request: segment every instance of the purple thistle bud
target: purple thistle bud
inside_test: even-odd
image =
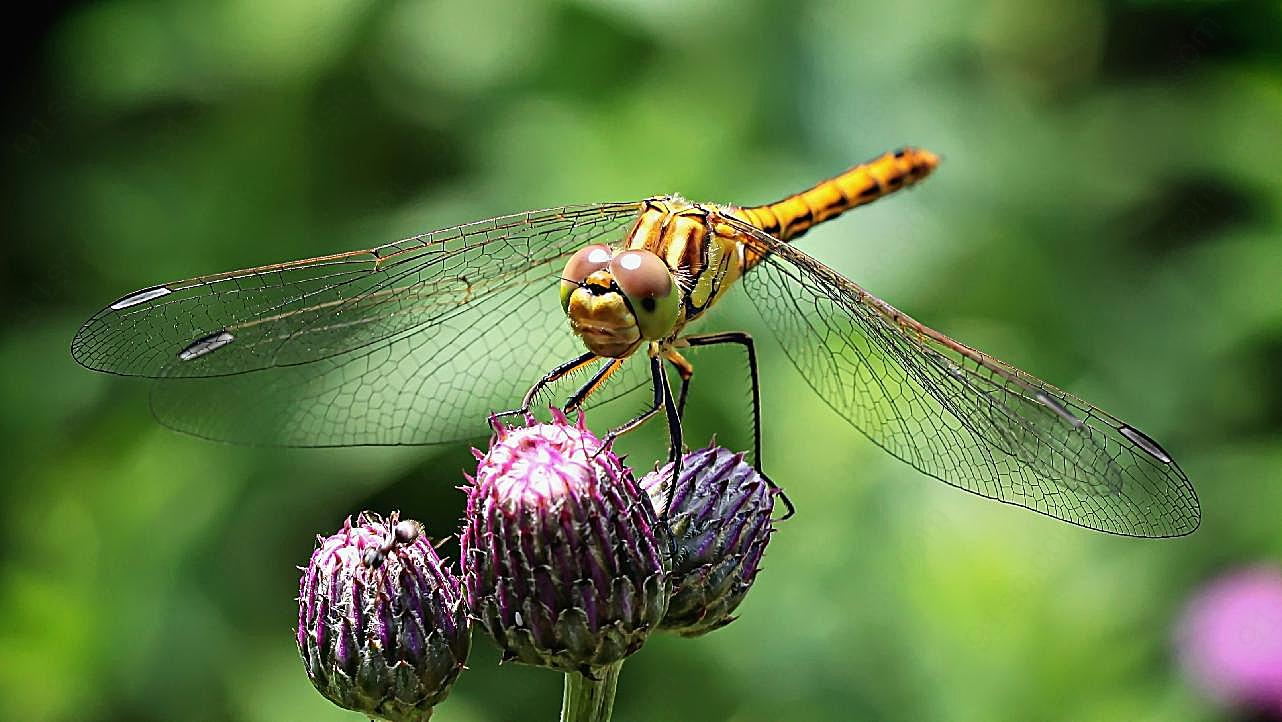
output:
[[[467,513],[461,538],[465,584],[474,615],[491,633],[507,660],[573,672],[611,664],[637,651],[668,608],[668,584],[659,526],[652,506],[620,459],[584,426],[581,415],[576,424],[554,411],[553,423],[510,428],[494,423],[495,435],[468,488]]]
[[[398,520],[395,513],[386,521],[373,512],[362,512],[354,524],[349,516],[337,534],[319,540],[300,581],[297,644],[310,680],[319,691],[336,705],[393,722],[418,722],[429,719],[433,707],[446,698],[470,651],[470,620],[459,581],[415,522]]]
[[[671,463],[645,476],[639,482],[662,511],[670,493],[674,495],[667,510],[667,521],[675,549],[671,567],[673,591],[668,610],[659,627],[689,637],[701,635],[730,623],[735,618],[730,614],[740,605],[754,581],[773,529],[771,517],[776,490],[741,455],[714,445],[685,455],[675,489],[671,486]]]

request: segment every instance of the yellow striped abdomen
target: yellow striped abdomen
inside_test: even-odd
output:
[[[938,164],[938,157],[928,151],[915,148],[903,148],[856,166],[837,176],[777,202],[754,207],[738,209],[737,214],[760,229],[784,241],[795,239],[811,227],[853,208],[865,204],[915,183],[927,176]]]

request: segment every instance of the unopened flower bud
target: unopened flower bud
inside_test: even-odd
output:
[[[638,650],[667,609],[668,589],[664,558],[656,535],[661,534],[653,507],[621,460],[584,426],[582,417],[574,424],[557,412],[552,423],[510,429],[495,423],[495,434],[488,452],[479,456],[478,471],[468,490],[467,514],[461,538],[465,584],[474,612],[500,646],[505,659],[567,671],[585,671],[615,662]]]
[[[671,564],[673,595],[659,628],[694,637],[731,623],[732,613],[744,599],[756,578],[761,560],[773,529],[771,517],[776,490],[739,454],[714,446],[684,455],[679,476],[673,486],[671,463],[643,477],[639,483],[651,496],[662,515],[669,496],[673,495],[665,516],[676,549]]]
[[[370,512],[363,512],[354,524],[349,516],[340,532],[320,540],[300,581],[297,644],[310,680],[325,697],[342,707],[394,722],[421,722],[429,718],[434,706],[444,700],[463,666],[470,649],[470,621],[459,581],[423,534],[403,534],[400,527],[417,522],[397,521],[394,514],[388,522]]]

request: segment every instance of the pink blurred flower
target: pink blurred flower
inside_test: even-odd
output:
[[[1223,703],[1271,715],[1282,715],[1282,569],[1270,566],[1260,566],[1236,571],[1214,580],[1193,597],[1184,613],[1178,639],[1183,666],[1198,686]]]

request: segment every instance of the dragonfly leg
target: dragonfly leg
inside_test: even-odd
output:
[[[529,416],[532,404],[539,394],[549,385],[582,368],[599,358],[593,352],[587,352],[582,355],[559,365],[548,372],[527,391],[519,408],[493,413],[494,417],[501,418],[512,416]]]
[[[672,392],[667,375],[663,370],[662,363],[656,358],[656,363],[659,368],[659,372],[656,384],[661,383],[663,392],[665,412],[667,417],[670,437],[669,458],[672,465],[671,480],[663,512],[663,519],[669,518],[673,500],[676,482],[681,471],[683,446],[683,430],[680,412],[673,399]],[[683,379],[683,399],[685,389],[688,385],[688,379]]]
[[[693,365],[678,352],[670,348],[665,351],[665,356],[672,365],[676,368],[681,379],[681,387],[678,395],[677,410],[679,417],[683,419],[690,382],[694,371]]]
[[[654,394],[652,405],[632,419],[613,429],[603,437],[603,446],[607,446],[619,436],[635,429],[665,408],[665,399],[666,377],[660,360],[656,356],[651,358],[651,369]]]
[[[690,346],[707,346],[733,343],[741,345],[745,348],[750,374],[752,411],[754,466],[769,485],[778,491],[779,497],[785,507],[785,513],[781,520],[786,520],[795,514],[795,507],[786,493],[766,475],[762,468],[761,449],[761,409],[759,373],[754,341],[751,335],[743,332],[724,332],[684,337],[682,341]]]
[[[618,436],[633,430],[663,410],[667,416],[670,437],[669,454],[669,461],[673,463],[673,479],[679,473],[681,464],[682,438],[681,424],[662,360],[658,355],[652,355],[650,361],[654,395],[652,404],[645,410],[629,421],[613,429],[603,437],[603,448],[608,447]]]
[[[681,454],[683,447],[683,436],[680,417],[662,359],[656,352],[650,356],[653,394],[652,404],[634,418],[615,428],[602,437],[601,451],[609,447],[617,437],[635,429],[656,415],[662,410],[667,417],[670,437],[669,460],[672,464],[672,479],[676,478],[681,469]],[[618,359],[601,370],[571,398],[567,405],[567,410],[580,403],[620,366],[624,360]],[[665,516],[672,500],[672,496],[669,492],[664,511]]]
[[[609,363],[605,364],[591,379],[577,390],[565,403],[564,409],[567,413],[580,408],[586,399],[600,387],[616,370],[620,368],[626,359],[612,359]]]

